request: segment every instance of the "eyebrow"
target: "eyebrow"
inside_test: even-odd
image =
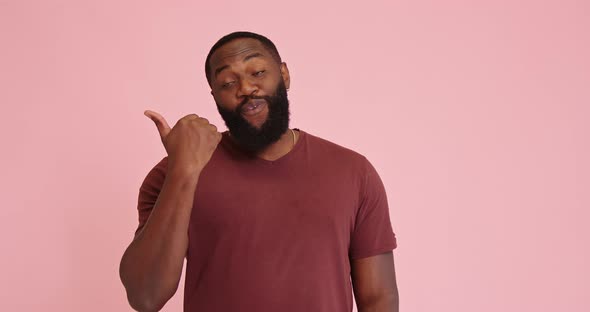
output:
[[[260,52],[256,52],[246,56],[242,61],[243,62],[245,62],[253,58],[259,57],[263,57],[263,53],[262,55]],[[214,75],[215,77],[222,71],[230,67],[228,66],[230,65],[224,65],[222,66],[217,68]]]

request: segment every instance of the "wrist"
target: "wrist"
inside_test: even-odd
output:
[[[185,180],[189,180],[198,179],[201,173],[202,167],[195,165],[191,165],[178,163],[171,160],[169,160],[167,172],[169,176],[170,175],[178,179]]]

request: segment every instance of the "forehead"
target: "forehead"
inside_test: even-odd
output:
[[[247,56],[254,53],[259,53],[266,58],[271,58],[269,51],[264,47],[262,43],[255,39],[249,38],[241,38],[230,41],[218,48],[212,55],[210,59],[211,69],[214,71],[217,67],[230,64],[234,62],[240,62]]]

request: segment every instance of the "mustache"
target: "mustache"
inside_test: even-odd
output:
[[[272,97],[270,96],[255,96],[252,95],[245,97],[236,108],[235,111],[235,113],[237,113],[241,112],[244,106],[251,100],[257,99],[261,99],[265,100],[267,105],[268,105],[271,103]]]

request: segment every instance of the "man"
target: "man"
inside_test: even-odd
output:
[[[186,256],[187,261],[184,301],[184,311],[282,311],[352,311],[352,297],[354,293],[359,311],[398,311],[398,298],[392,251],[397,245],[391,226],[384,187],[375,169],[362,155],[297,129],[290,129],[287,93],[290,83],[289,71],[272,42],[262,35],[246,32],[236,32],[223,37],[211,49],[206,61],[206,75],[217,107],[229,130],[222,134],[204,118],[191,114],[179,120],[173,128],[157,113],[147,110],[145,114],[155,122],[168,155],[149,172],[140,189],[138,208],[140,221],[134,239],[123,255],[120,266],[120,274],[131,306],[138,311],[159,311],[176,292]]]

